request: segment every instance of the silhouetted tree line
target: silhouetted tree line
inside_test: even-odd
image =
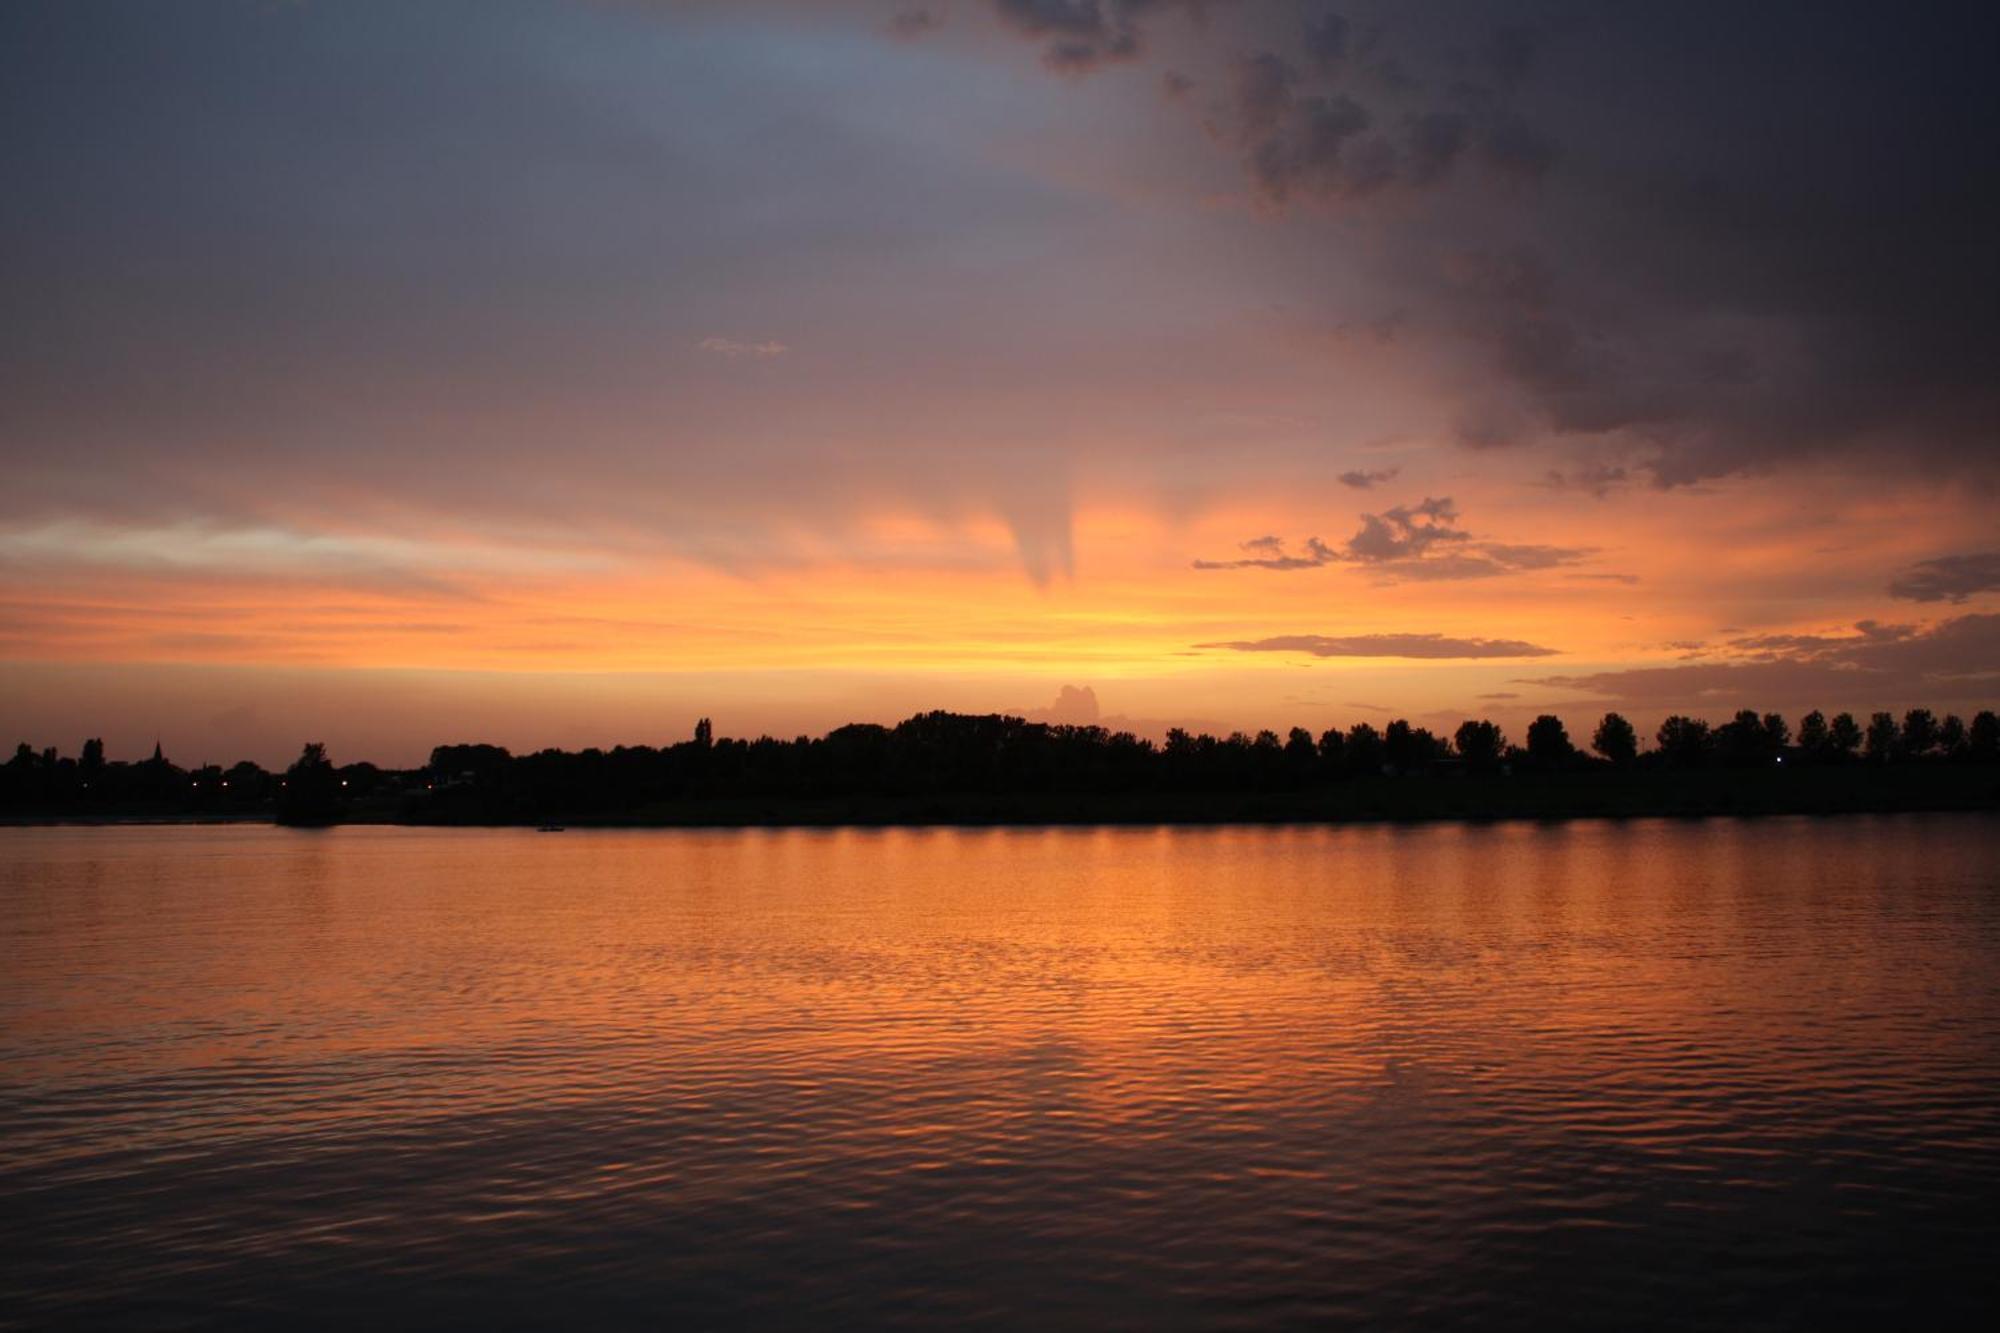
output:
[[[75,760],[22,744],[0,771],[0,806],[10,810],[272,813],[284,823],[323,824],[349,817],[533,820],[549,815],[626,814],[669,803],[736,798],[811,800],[860,796],[1288,792],[1369,779],[1461,778],[1472,782],[1556,774],[1777,768],[1793,766],[2000,764],[2000,718],[1983,710],[1969,723],[1919,708],[1903,714],[1874,713],[1864,726],[1849,714],[1808,713],[1794,735],[1783,716],[1744,710],[1720,725],[1675,714],[1660,724],[1651,749],[1641,750],[1636,728],[1617,712],[1604,714],[1582,748],[1556,715],[1537,716],[1517,745],[1491,720],[1467,720],[1447,739],[1402,719],[1313,733],[1303,728],[1213,736],[1174,729],[1161,744],[1100,727],[1040,723],[1009,716],[924,712],[893,727],[851,723],[818,738],[718,739],[704,717],[689,741],[668,745],[514,754],[487,743],[439,746],[423,770],[387,771],[366,763],[337,767],[317,742],[281,775],[248,763],[183,770],[159,753],[140,763],[107,763],[101,740],[88,740]]]
[[[61,756],[53,746],[39,751],[23,741],[0,771],[0,808],[17,814],[42,812],[109,816],[162,814],[249,817],[272,815],[296,823],[329,823],[360,801],[421,787],[421,773],[394,774],[365,762],[334,768],[322,744],[307,744],[299,762],[277,775],[248,760],[225,768],[214,763],[185,768],[168,759],[157,744],[149,758],[135,762],[106,760],[102,738],[86,739],[76,757]]]
[[[1535,718],[1518,746],[1491,720],[1467,720],[1447,739],[1400,718],[1379,729],[1367,722],[1314,735],[1304,728],[1213,736],[1172,729],[1162,744],[1100,727],[1038,723],[1011,716],[925,712],[894,727],[853,723],[819,738],[718,740],[704,718],[693,741],[667,746],[542,752],[518,756],[491,745],[442,746],[432,752],[427,801],[435,813],[515,819],[637,810],[680,801],[739,798],[812,800],[853,796],[920,797],[935,794],[1257,793],[1291,791],[1378,778],[1491,780],[1567,773],[1829,765],[1860,761],[1934,764],[2000,762],[2000,720],[1982,711],[1970,726],[1917,709],[1885,740],[1869,741],[1849,716],[1808,715],[1796,742],[1779,715],[1744,712],[1720,726],[1677,716],[1661,725],[1654,749],[1641,752],[1636,728],[1615,711],[1600,719],[1585,750],[1553,714]]]

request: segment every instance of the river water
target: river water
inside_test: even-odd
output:
[[[966,1324],[1037,1328],[1794,1326],[1985,1312],[2000,1291],[2000,821],[1979,815],[1335,828],[524,832],[230,827],[0,828],[0,1323],[737,1327]]]

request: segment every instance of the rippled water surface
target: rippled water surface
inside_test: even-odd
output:
[[[1962,817],[1347,829],[635,832],[217,828],[0,829],[0,1322],[750,1326],[921,1323],[1151,1328],[1353,1324],[1806,1326],[1925,1308],[1969,1317],[2000,1294],[2000,820]]]

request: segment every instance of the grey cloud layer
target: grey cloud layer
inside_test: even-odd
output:
[[[1228,450],[1173,435],[1186,410],[1159,380],[1234,410],[1269,358],[1223,334],[1230,312],[1287,299],[1334,327],[1381,327],[1383,349],[1430,373],[1382,412],[1457,416],[1469,444],[1568,438],[1563,482],[1591,494],[1649,479],[1679,482],[1845,452],[1883,485],[1949,473],[1993,480],[2000,398],[1998,159],[1990,6],[1912,18],[1848,3],[1608,5],[1571,0],[1199,4],[1174,0],[991,0],[943,3],[522,4],[497,23],[485,4],[106,4],[0,8],[0,177],[25,204],[0,218],[1,522],[74,518],[435,527],[438,514],[504,531],[627,532],[723,563],[754,563],[780,533],[832,534],[867,504],[1006,518],[1034,577],[1068,568],[1070,484],[1113,420],[1135,441],[1104,473],[1198,491],[1235,482]],[[1066,153],[1113,139],[1206,199],[1227,180],[1283,213],[1173,206],[1169,189],[1132,200]],[[1567,561],[1575,551],[1436,537],[1427,551],[1367,564],[1385,577],[1464,578]],[[1983,591],[1981,567],[1942,564],[1898,579],[1898,595],[1945,601]],[[1245,557],[1314,568],[1322,548],[1280,545]],[[704,337],[795,348],[782,356],[697,347]],[[1274,256],[1256,282],[1229,259],[1251,249]]]

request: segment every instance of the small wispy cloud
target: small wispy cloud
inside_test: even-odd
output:
[[[1292,635],[1253,640],[1212,642],[1194,645],[1203,649],[1226,649],[1242,652],[1296,652],[1318,657],[1403,658],[1428,660],[1537,657],[1553,656],[1559,651],[1518,640],[1450,637],[1432,633],[1337,636]]]
[[[1195,560],[1192,567],[1202,570],[1257,568],[1284,570],[1316,568],[1342,559],[1341,555],[1316,537],[1307,539],[1303,553],[1290,552],[1281,538],[1269,535],[1239,543],[1244,556],[1227,560]]]
[[[1888,586],[1890,596],[1923,602],[1947,601],[1959,604],[1976,594],[2000,589],[2000,551],[1945,556],[1918,562]]]
[[[790,350],[787,344],[774,340],[747,341],[721,336],[709,336],[701,339],[696,346],[701,350],[731,359],[747,358],[770,359],[784,355]]]
[[[1397,505],[1379,514],[1362,514],[1362,528],[1338,548],[1315,537],[1308,538],[1301,549],[1290,548],[1279,536],[1265,535],[1239,544],[1242,555],[1228,560],[1199,559],[1192,566],[1204,571],[1250,569],[1289,571],[1343,564],[1365,567],[1382,578],[1423,581],[1467,580],[1573,565],[1595,554],[1594,549],[1499,542],[1479,539],[1459,526],[1460,514],[1451,497],[1427,497],[1415,505]]]
[[[1395,478],[1400,472],[1399,467],[1383,470],[1352,470],[1339,474],[1338,481],[1345,486],[1355,489],[1370,489]]]

